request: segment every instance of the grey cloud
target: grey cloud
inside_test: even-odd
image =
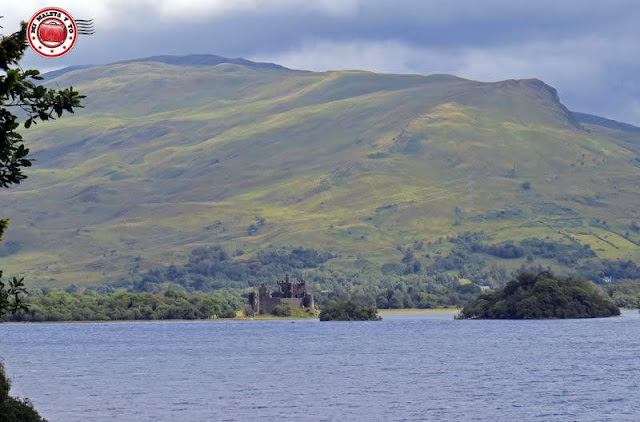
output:
[[[94,3],[99,6],[92,10],[86,3],[70,0],[66,8],[72,12],[75,6],[84,13],[95,11],[97,35],[81,38],[71,55],[54,62],[57,66],[103,63],[158,54],[212,53],[226,56],[254,58],[312,70],[354,68],[390,72],[421,73],[447,72],[478,80],[495,80],[509,78],[537,77],[555,86],[569,108],[640,124],[640,88],[636,77],[640,63],[637,44],[640,37],[640,3],[636,1],[550,0],[526,1],[504,0],[315,0],[290,0],[188,1],[166,0],[135,2],[112,0]],[[30,54],[26,64],[52,68],[53,62]]]

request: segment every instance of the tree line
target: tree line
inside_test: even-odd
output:
[[[58,290],[54,290],[42,295],[29,295],[23,299],[26,311],[5,315],[0,319],[4,321],[25,321],[34,322],[57,321],[97,321],[186,319],[233,318],[243,302],[239,295],[225,297],[219,294],[198,292],[192,293],[176,290],[168,290],[162,293],[133,293],[121,291],[111,295],[102,295],[94,292],[78,293],[70,293]]]

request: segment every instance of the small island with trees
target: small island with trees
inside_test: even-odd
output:
[[[378,321],[382,318],[377,314],[377,309],[373,307],[363,306],[350,301],[343,301],[339,302],[332,302],[322,309],[319,316],[320,321]]]
[[[459,319],[550,319],[607,317],[620,315],[620,310],[606,295],[600,288],[591,282],[581,278],[559,278],[545,271],[538,274],[527,272],[520,274],[516,279],[511,281],[503,288],[481,295],[472,303],[464,307],[457,317]]]

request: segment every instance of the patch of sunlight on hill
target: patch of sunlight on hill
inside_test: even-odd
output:
[[[424,243],[421,258],[426,265],[455,249],[446,239],[464,233],[485,232],[490,242],[519,241],[532,238],[590,245],[600,259],[640,258],[640,234],[623,237],[632,221],[640,220],[640,175],[633,135],[601,130],[587,131],[576,125],[551,88],[536,80],[482,83],[449,76],[387,75],[356,71],[318,73],[244,67],[236,64],[190,67],[147,62],[101,66],[67,73],[47,83],[73,86],[87,96],[87,107],[74,116],[37,126],[24,133],[38,163],[22,186],[0,194],[4,215],[13,221],[5,240],[19,246],[19,251],[1,258],[8,274],[26,271],[30,285],[94,285],[119,278],[135,268],[142,270],[184,261],[193,248],[214,245],[243,250],[249,257],[271,246],[300,246],[336,253],[335,268],[356,268],[400,262],[408,244]],[[486,255],[484,261],[515,271],[526,258],[508,260]],[[535,262],[561,269],[558,262],[544,258]],[[606,220],[609,228],[593,227],[593,220]]]

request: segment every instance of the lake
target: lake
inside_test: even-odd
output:
[[[451,314],[388,314],[382,322],[239,321],[7,324],[0,325],[0,354],[13,381],[12,395],[29,396],[41,414],[52,422],[95,421],[334,421],[514,421],[637,421],[640,416],[640,316],[637,311],[625,311],[621,317],[604,319],[537,321],[454,321]]]

